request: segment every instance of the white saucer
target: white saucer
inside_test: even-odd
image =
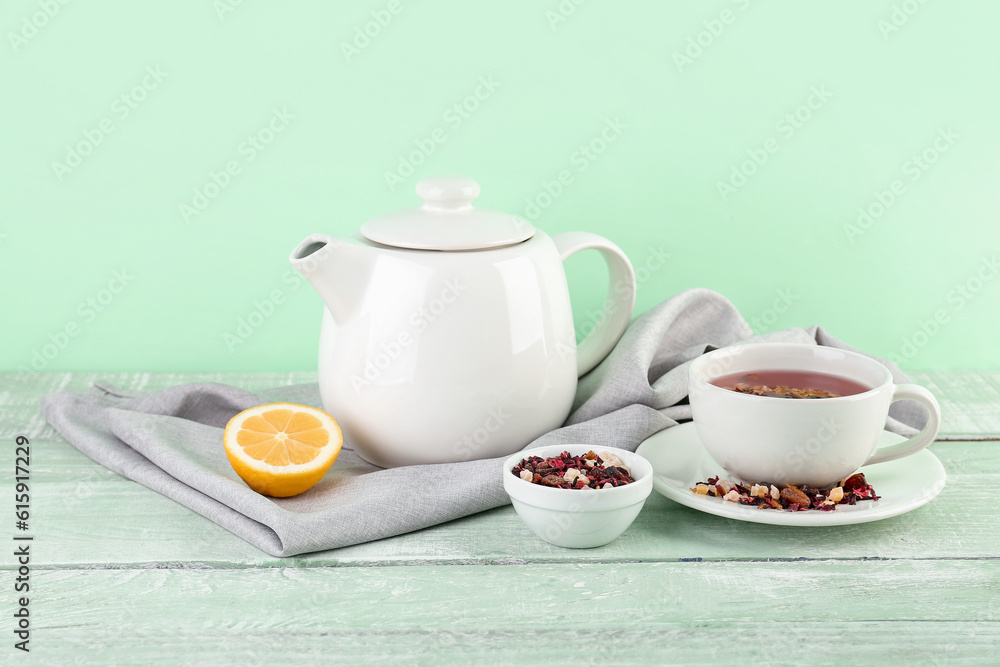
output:
[[[776,525],[815,526],[844,525],[874,521],[903,514],[924,505],[938,495],[945,485],[946,475],[943,466],[934,454],[925,449],[913,455],[894,461],[862,467],[861,471],[880,497],[879,501],[860,501],[854,506],[842,505],[831,511],[812,511],[794,512],[760,509],[693,493],[691,488],[713,476],[726,477],[726,473],[705,451],[693,423],[686,423],[662,431],[645,440],[636,451],[651,463],[654,471],[653,488],[666,497],[681,504],[704,512],[738,520]],[[879,448],[900,442],[905,438],[884,430],[879,440]]]

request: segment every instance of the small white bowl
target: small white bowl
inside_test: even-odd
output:
[[[540,538],[554,545],[571,548],[590,548],[608,544],[624,532],[637,516],[652,488],[652,465],[640,455],[623,449],[580,444],[549,445],[518,452],[505,461],[503,467],[503,484],[517,513],[529,528]],[[539,485],[523,480],[510,471],[523,460],[532,456],[546,458],[558,456],[564,451],[574,456],[585,454],[591,450],[598,454],[604,451],[614,454],[628,467],[635,481],[629,484],[607,489],[563,489]]]

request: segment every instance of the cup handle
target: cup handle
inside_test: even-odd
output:
[[[901,443],[887,447],[877,449],[863,465],[867,465],[895,460],[915,453],[923,449],[934,441],[939,429],[941,416],[938,403],[934,396],[925,388],[914,384],[895,385],[891,402],[907,399],[916,400],[928,408],[929,416],[927,424],[917,435]]]
[[[588,249],[597,249],[609,267],[610,283],[606,303],[612,304],[602,321],[598,322],[593,331],[583,339],[577,347],[578,376],[582,376],[598,365],[611,351],[623,334],[632,317],[636,293],[636,283],[634,270],[626,255],[617,245],[598,235],[586,232],[566,232],[552,236],[562,261],[577,252]]]

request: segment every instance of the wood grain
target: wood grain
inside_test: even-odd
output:
[[[654,493],[632,527],[612,544],[593,550],[560,550],[532,536],[509,506],[392,539],[288,559],[272,558],[191,511],[94,463],[59,437],[37,414],[41,395],[62,389],[85,391],[97,379],[109,380],[126,391],[151,391],[190,381],[224,382],[255,391],[316,380],[313,373],[203,374],[0,374],[0,434],[6,441],[20,433],[32,437],[32,654],[16,656],[20,665],[165,664],[472,664],[572,662],[586,664],[703,664],[724,661],[792,665],[855,662],[940,665],[985,663],[1000,650],[1000,544],[995,496],[1000,483],[999,400],[1000,373],[914,373],[942,402],[948,441],[931,446],[949,473],[946,488],[931,504],[900,517],[856,526],[805,529],[741,523],[684,508]],[[0,595],[0,617],[12,618],[14,595]],[[16,567],[10,548],[0,558],[0,570]],[[0,647],[3,665],[14,649]],[[9,491],[12,474],[4,466],[3,478]]]
[[[47,571],[36,574],[34,659],[40,664],[109,664],[128,656],[130,664],[176,664],[178,655],[203,664],[354,664],[360,662],[386,664],[482,664],[508,661],[601,664],[702,664],[764,661],[768,664],[833,664],[850,655],[849,664],[950,664],[981,660],[1000,649],[1000,562],[993,560],[946,561],[768,562],[565,564],[351,568],[254,568],[242,570],[199,570]]]
[[[353,565],[428,562],[460,563],[589,561],[707,559],[743,557],[826,558],[838,553],[838,546],[846,539],[867,556],[883,558],[948,557],[959,542],[965,545],[965,555],[979,557],[1000,554],[1000,543],[992,530],[995,515],[968,499],[990,497],[1000,481],[1000,448],[986,442],[938,442],[932,448],[948,470],[948,486],[934,502],[910,514],[869,525],[791,530],[799,540],[789,540],[789,528],[748,525],[687,509],[654,494],[628,532],[609,546],[583,552],[568,551],[547,544],[529,533],[509,507],[396,538],[292,559],[306,565]],[[84,390],[105,374],[52,374],[27,375],[26,382],[0,395],[0,409],[17,412],[21,419],[6,417],[1,427],[14,433],[33,432],[34,526],[47,543],[44,563],[62,567],[147,563],[193,563],[212,567],[289,564],[289,560],[270,557],[207,520],[152,491],[116,475],[82,455],[44,424],[18,428],[28,413],[37,418],[37,402],[44,393],[62,389]],[[126,391],[155,390],[186,381],[221,381],[254,390],[309,381],[314,374],[117,374],[109,380]],[[961,373],[962,382],[935,381],[962,396],[954,387],[983,386],[981,374]]]
[[[260,373],[91,373],[0,373],[0,437],[4,438],[19,434],[35,437],[50,437],[55,434],[37,412],[41,396],[57,391],[87,391],[95,381],[108,382],[126,391],[155,391],[187,382],[216,382],[233,385],[251,391],[259,391],[275,387],[316,382],[316,372]],[[1000,371],[912,371],[913,382],[927,386],[941,403],[943,420],[940,439],[972,440],[1000,438]]]
[[[705,514],[652,494],[635,522],[621,538],[604,547],[581,551],[567,550],[547,544],[531,534],[509,506],[396,538],[288,559],[272,558],[202,517],[159,494],[108,471],[59,440],[33,441],[33,527],[44,550],[44,564],[62,567],[94,567],[102,564],[189,563],[212,567],[243,565],[377,565],[428,562],[438,563],[671,561],[683,558],[722,559],[792,558],[831,559],[861,555],[876,558],[943,558],[952,556],[960,543],[964,557],[1000,556],[1000,537],[995,530],[997,513],[986,502],[1000,485],[1000,448],[985,442],[940,442],[932,446],[948,472],[947,486],[933,502],[910,513],[874,523],[830,528],[795,528],[749,524]]]
[[[943,423],[940,437],[959,440],[1000,439],[1000,371],[915,371],[910,373],[915,382],[924,386],[933,393],[938,400],[942,411]]]

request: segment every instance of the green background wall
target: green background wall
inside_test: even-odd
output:
[[[1000,368],[1000,280],[998,79],[1000,4],[983,1],[713,2],[462,2],[458,0],[266,3],[259,0],[152,3],[9,0],[3,6],[0,202],[0,369],[91,370],[292,370],[314,368],[321,306],[317,295],[291,272],[286,255],[310,231],[346,234],[371,216],[418,203],[412,188],[421,176],[460,173],[480,180],[483,206],[529,215],[545,231],[588,230],[613,238],[641,268],[661,252],[670,255],[665,267],[639,274],[638,312],[689,286],[705,286],[729,296],[758,331],[816,323],[855,346],[899,360],[905,368]],[[568,265],[579,327],[601,300],[605,277],[595,256]],[[399,165],[437,130],[444,140],[409,173]],[[545,189],[564,169],[573,180],[552,198]],[[260,307],[256,328],[238,329]]]

